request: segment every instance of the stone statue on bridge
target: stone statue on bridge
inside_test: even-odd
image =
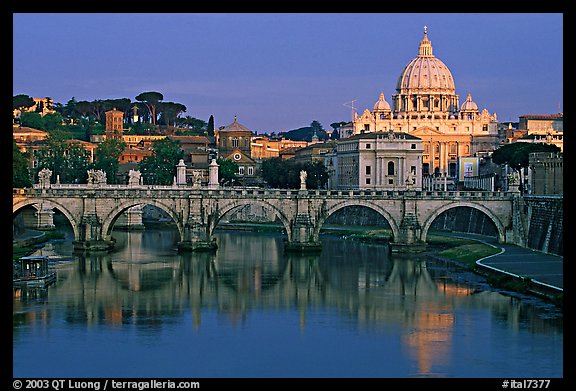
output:
[[[137,170],[131,169],[128,174],[128,185],[131,186],[136,186],[140,184],[141,182],[141,174],[139,170]]]
[[[406,185],[408,188],[412,188],[412,187],[415,183],[415,174],[414,170],[410,170],[408,173],[406,181]]]
[[[105,184],[107,183],[106,172],[102,170],[94,170],[92,169],[87,171],[88,175],[88,184],[99,185]]]
[[[46,168],[44,168],[38,172],[38,175],[39,183],[42,188],[46,188],[50,186],[50,180],[52,173],[52,171]]]
[[[300,172],[300,190],[306,190],[306,184],[307,172],[303,170],[301,171]]]
[[[192,173],[192,183],[193,187],[200,187],[203,177],[202,172],[199,170],[193,170]]]

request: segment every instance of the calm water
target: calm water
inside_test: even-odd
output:
[[[151,229],[143,232],[114,232],[118,247],[114,253],[73,258],[57,262],[58,282],[44,291],[17,292],[14,299],[13,344],[13,377],[144,377],[148,378],[297,377],[372,377],[387,378],[432,377],[559,378],[563,376],[563,316],[553,307],[533,298],[512,297],[490,290],[480,278],[419,257],[389,255],[387,247],[323,236],[323,251],[318,255],[284,255],[282,235],[233,232],[217,233],[219,248],[215,254],[177,254],[175,231]],[[71,242],[67,240],[49,244],[43,252],[72,256]]]

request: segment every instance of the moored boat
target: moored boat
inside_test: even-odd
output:
[[[45,255],[34,255],[30,256],[27,256],[14,260],[13,277],[13,287],[34,286],[46,286],[56,281],[56,272],[49,269],[49,257]]]

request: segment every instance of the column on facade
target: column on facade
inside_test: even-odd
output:
[[[461,151],[460,150],[461,146],[459,141],[455,141],[456,145],[456,161],[458,162],[461,155]],[[457,168],[457,174],[458,172],[458,166]]]
[[[380,163],[381,158],[380,157],[376,157],[375,160],[375,168],[374,166],[375,174],[375,185],[379,187],[383,186],[382,185],[382,176],[381,172]]]
[[[442,168],[443,166],[442,171],[448,173],[448,159],[449,145],[447,142],[443,142],[442,145]]]
[[[406,185],[406,181],[408,178],[408,174],[410,171],[410,167],[408,166],[408,162],[406,161],[406,157],[403,157],[403,164],[404,168],[402,176],[403,176],[403,184]]]
[[[431,138],[429,148],[429,174],[433,174],[434,172],[434,155],[435,147],[434,143]]]
[[[384,186],[385,184],[385,173],[386,173],[384,169],[384,159],[382,156],[379,160],[379,164],[380,180],[381,185]]]
[[[441,174],[444,170],[444,143],[441,141],[438,142],[439,146],[439,170]]]

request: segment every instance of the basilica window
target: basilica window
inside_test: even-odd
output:
[[[249,176],[253,176],[254,174],[253,169],[255,169],[251,166],[249,166],[247,170],[247,172]]]
[[[394,162],[390,161],[389,163],[388,161],[387,170],[388,174],[386,175],[392,175],[396,174],[394,172],[395,168],[394,166]]]
[[[237,137],[233,137],[235,138],[232,138],[232,147],[238,147],[239,145],[239,141]]]
[[[367,175],[371,175],[371,166],[366,166],[365,170],[366,174]]]

